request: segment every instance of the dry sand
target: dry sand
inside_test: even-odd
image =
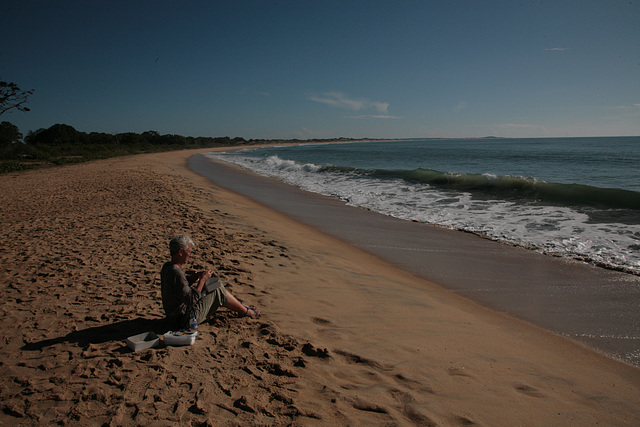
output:
[[[640,425],[640,369],[605,357],[567,339],[515,319],[508,318],[389,265],[371,255],[292,220],[247,199],[214,186],[185,166],[189,151],[111,159],[84,164],[5,175],[1,179],[3,261],[2,340],[0,344],[1,401],[0,424],[145,425],[289,425]],[[200,328],[200,336],[193,347],[163,347],[133,352],[125,346],[125,337],[148,330],[164,333],[158,271],[167,257],[167,241],[177,232],[188,232],[199,245],[190,268],[214,268],[236,297],[259,306],[264,315],[259,319],[238,318],[224,310]]]

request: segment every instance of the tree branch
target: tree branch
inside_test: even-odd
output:
[[[21,90],[15,83],[11,82],[0,81],[0,115],[14,108],[24,112],[30,109],[23,105],[28,101],[28,97],[33,94],[34,90],[25,91]]]

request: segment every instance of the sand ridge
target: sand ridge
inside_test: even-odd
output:
[[[7,175],[1,181],[4,298],[2,304],[3,339],[0,343],[1,424],[144,425],[150,424],[259,425],[494,425],[498,424],[543,425],[593,424],[632,425],[639,423],[640,370],[615,362],[550,333],[494,313],[392,267],[367,254],[212,185],[186,168],[185,160],[191,153],[187,151],[129,157]],[[165,260],[168,238],[179,232],[189,232],[198,245],[191,268],[213,268],[237,298],[259,305],[264,314],[260,319],[237,318],[225,310],[200,328],[201,335],[193,347],[162,347],[133,353],[124,344],[125,337],[148,330],[165,331],[159,293],[159,269]]]

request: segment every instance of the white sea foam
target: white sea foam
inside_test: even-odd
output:
[[[474,197],[468,192],[450,191],[425,184],[408,182],[400,179],[381,180],[359,174],[324,168],[318,165],[284,160],[277,156],[259,157],[244,156],[237,153],[232,154],[218,153],[214,157],[240,165],[259,174],[280,179],[287,183],[308,191],[338,198],[350,205],[362,207],[398,218],[434,224],[449,228],[477,233],[496,240],[527,247],[543,252],[587,261],[615,268],[621,268],[640,274],[640,235],[637,224],[607,223],[591,220],[588,214],[569,207],[519,203],[506,200],[485,200]]]

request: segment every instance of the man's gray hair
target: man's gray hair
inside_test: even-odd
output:
[[[186,251],[190,245],[194,245],[193,241],[188,235],[184,234],[179,234],[172,238],[169,244],[170,251],[171,255],[176,254],[181,249]]]

